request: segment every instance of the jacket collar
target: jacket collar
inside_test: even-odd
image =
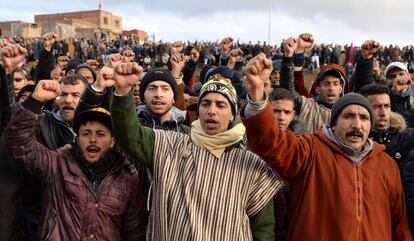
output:
[[[354,152],[354,150],[348,146],[347,146],[337,139],[330,128],[325,125],[324,127],[318,130],[315,134],[320,140],[330,147],[333,151],[338,153],[344,156],[349,159],[354,163],[358,163],[367,157],[375,156],[379,154],[385,149],[383,145],[379,145],[375,143],[369,138],[364,146],[364,150],[358,155]]]

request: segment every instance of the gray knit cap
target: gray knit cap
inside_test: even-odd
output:
[[[370,115],[371,129],[371,131],[374,125],[374,113],[373,108],[369,101],[363,96],[359,94],[355,93],[348,93],[337,100],[333,106],[331,110],[330,127],[332,127],[336,121],[336,120],[343,109],[349,105],[356,104],[354,105],[359,105],[365,107],[368,111]]]

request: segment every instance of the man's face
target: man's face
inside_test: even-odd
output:
[[[77,140],[78,145],[81,151],[82,155],[89,163],[93,163],[103,158],[114,145],[115,140],[112,136],[111,131],[106,126],[99,122],[95,121],[89,121],[80,126],[78,135]]]
[[[280,70],[273,70],[271,73],[270,77],[269,77],[271,82],[272,82],[273,85],[279,86],[280,84]]]
[[[334,132],[336,137],[340,140],[346,145],[354,149],[355,152],[360,153],[363,146],[367,141],[371,126],[369,113],[366,108],[359,105],[348,105],[342,110],[337,119],[335,125],[331,128]]]
[[[75,110],[78,104],[83,91],[85,87],[84,83],[80,81],[78,83],[74,85],[70,84],[61,84],[61,94],[57,102],[59,109],[61,115],[64,120],[65,121],[69,123],[73,121]]]
[[[13,80],[14,88],[14,93],[16,97],[18,93],[24,86],[28,85],[27,84],[27,80],[24,74],[20,72],[16,72],[15,71]]]
[[[213,135],[227,131],[229,123],[234,119],[230,103],[226,97],[221,94],[212,92],[204,96],[200,103],[199,108],[199,117],[200,123],[205,133],[209,135]]]
[[[287,100],[279,99],[281,100],[271,101],[272,106],[274,115],[278,124],[279,128],[283,130],[287,130],[290,124],[293,120],[295,117],[294,104],[291,100]]]
[[[27,90],[23,92],[20,97],[18,101],[19,103],[20,101],[20,103],[24,101],[29,97],[32,92],[31,90]]]
[[[391,108],[390,98],[388,94],[378,94],[374,95],[371,95],[367,96],[368,101],[372,104],[374,111],[374,121],[375,121],[373,129],[379,132],[384,132],[388,129],[390,124]]]
[[[147,87],[144,93],[145,104],[150,111],[162,119],[166,116],[171,109],[173,105],[174,101],[174,95],[173,91],[171,87],[167,82],[158,80],[150,83]]]
[[[341,80],[338,78],[334,76],[328,76],[330,75],[323,77],[323,79],[319,84],[316,90],[319,95],[320,95],[321,99],[327,103],[332,105],[339,99],[342,89]]]
[[[397,68],[392,68],[388,73],[386,82],[388,86],[392,86],[393,91],[400,93],[405,92],[410,84],[411,84],[411,78],[409,74],[404,70]]]
[[[81,68],[78,70],[78,74],[86,78],[89,84],[93,84],[95,80],[93,76],[93,74],[90,69],[85,68]]]

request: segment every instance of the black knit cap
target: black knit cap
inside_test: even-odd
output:
[[[156,81],[162,81],[166,82],[170,85],[172,90],[174,94],[174,99],[175,101],[178,96],[178,87],[176,81],[169,70],[161,68],[156,68],[148,71],[144,76],[141,81],[140,90],[140,95],[141,101],[145,102],[144,93],[147,87],[151,82]]]
[[[368,111],[370,115],[371,129],[371,131],[374,125],[374,113],[372,105],[369,102],[365,97],[359,94],[355,93],[348,93],[337,100],[333,106],[331,110],[330,127],[332,127],[336,121],[336,120],[343,109],[349,105],[356,104],[354,105],[359,105],[365,107]]]

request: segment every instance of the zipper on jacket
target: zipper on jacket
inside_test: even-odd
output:
[[[356,164],[354,165],[355,169],[355,178],[356,184],[355,182],[356,188],[356,214],[357,220],[360,222],[362,220],[363,210],[363,191],[362,186],[363,188],[362,181],[362,176],[361,169],[359,164]]]

